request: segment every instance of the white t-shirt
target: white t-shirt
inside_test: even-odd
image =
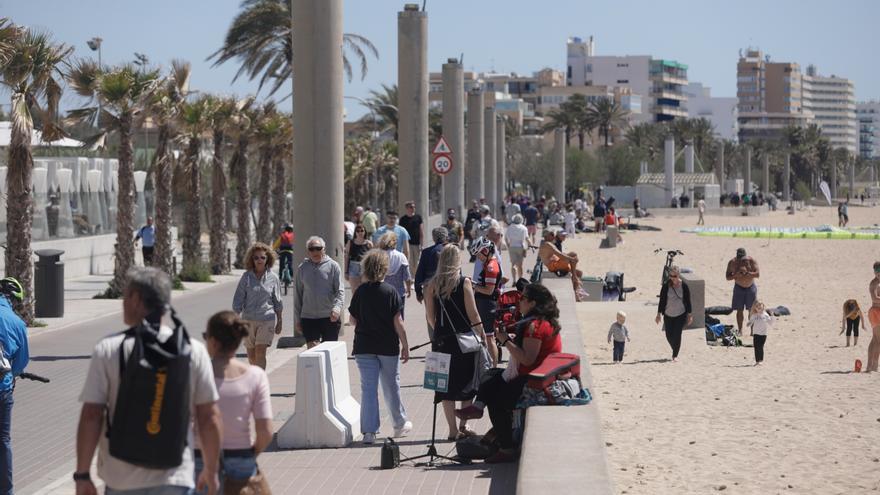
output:
[[[769,328],[774,323],[774,317],[765,312],[755,315],[750,316],[749,323],[752,327],[752,331],[753,335],[761,335],[766,336]]]
[[[523,224],[512,224],[508,226],[505,235],[510,247],[524,248],[526,246],[525,241],[528,236],[528,230]]]
[[[704,200],[702,199],[701,198],[698,202],[698,209],[701,213],[705,212],[706,204]]]
[[[191,429],[181,465],[167,470],[142,468],[112,457],[109,453],[109,441],[106,434],[106,421],[104,421],[98,447],[98,474],[107,486],[115,490],[128,490],[168,485],[194,488],[193,436]],[[86,380],[79,398],[82,403],[105,405],[109,408],[107,412],[112,421],[120,382],[119,349],[125,335],[117,334],[102,339],[94,348]],[[215,384],[211,361],[204,344],[191,339],[190,389],[192,406],[216,402],[219,397]],[[172,336],[172,329],[163,325],[160,330],[158,339],[163,340]],[[130,339],[125,342],[125,353],[129,354],[134,344],[134,340]]]

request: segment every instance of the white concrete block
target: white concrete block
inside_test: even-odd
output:
[[[56,171],[56,183],[59,188],[61,193],[67,193],[71,192],[72,186],[72,175],[73,171],[65,168],[61,168]]]
[[[294,414],[277,433],[277,445],[282,448],[335,448],[348,446],[360,432],[360,406],[351,395],[348,371],[348,358],[347,347],[344,342],[325,342],[314,348],[300,353],[297,359],[296,394]]]
[[[47,181],[47,172],[48,172],[46,168],[32,168],[32,187],[35,193],[39,195],[45,195],[47,191],[46,183]]]
[[[613,248],[617,247],[617,243],[619,234],[617,226],[607,226],[606,229],[606,244],[605,246],[609,248]]]
[[[99,192],[103,192],[103,185],[101,182],[102,172],[99,170],[89,170],[87,174],[87,182],[88,186],[87,190],[92,193]]]
[[[145,188],[145,183],[147,176],[147,171],[136,171],[133,173],[135,182],[136,192],[139,193],[143,193]]]

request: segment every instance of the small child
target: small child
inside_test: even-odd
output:
[[[763,348],[767,338],[767,331],[774,321],[774,317],[767,312],[764,305],[760,300],[756,300],[751,307],[748,324],[751,328],[751,334],[753,338],[756,365],[761,365],[764,357],[764,352]]]
[[[610,327],[608,334],[608,342],[611,343],[613,337],[613,359],[614,363],[621,363],[623,358],[626,341],[630,341],[628,329],[625,325],[626,317],[626,313],[622,311],[617,311],[616,320]]]
[[[859,336],[859,326],[865,331],[865,319],[861,309],[857,301],[853,299],[848,299],[843,306],[843,317],[840,334],[846,333],[846,347],[850,347],[850,336],[853,335],[853,345],[857,345]]]

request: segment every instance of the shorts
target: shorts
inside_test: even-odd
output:
[[[348,272],[348,277],[361,277],[362,272],[361,261],[349,261]]]
[[[731,308],[736,311],[744,309],[750,310],[756,299],[757,291],[757,285],[753,283],[751,287],[745,288],[735,284],[734,287]]]
[[[307,342],[319,341],[323,342],[332,341],[337,341],[341,325],[341,319],[331,323],[329,316],[328,318],[319,318],[315,319],[305,318],[300,319],[304,336]]]
[[[511,246],[509,249],[509,255],[511,264],[515,265],[520,264],[524,261],[525,255],[525,247],[517,247]]]
[[[861,317],[856,317],[855,319],[851,319],[847,318],[846,321],[846,336],[849,337],[852,335],[859,338],[859,329],[861,321]]]
[[[870,307],[868,314],[868,318],[872,328],[872,330],[880,325],[880,307]]]
[[[566,274],[571,272],[571,267],[570,263],[566,260],[560,259],[553,259],[547,266],[547,270],[556,273],[562,273]]]
[[[537,230],[537,226],[534,224],[530,225],[527,225],[527,231],[529,235],[535,235]]]
[[[275,332],[276,321],[274,320],[254,321],[246,321],[248,328],[248,334],[243,340],[243,344],[246,348],[251,349],[258,345],[267,346],[271,346],[274,338]]]
[[[495,331],[495,312],[498,306],[496,300],[485,297],[475,297],[475,302],[479,316],[483,325],[484,332],[487,336],[494,335]]]

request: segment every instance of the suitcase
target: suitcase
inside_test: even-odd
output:
[[[527,386],[535,389],[542,390],[549,386],[558,379],[576,378],[580,379],[580,360],[578,355],[567,353],[552,353],[546,357],[542,364],[533,370],[528,376]]]

